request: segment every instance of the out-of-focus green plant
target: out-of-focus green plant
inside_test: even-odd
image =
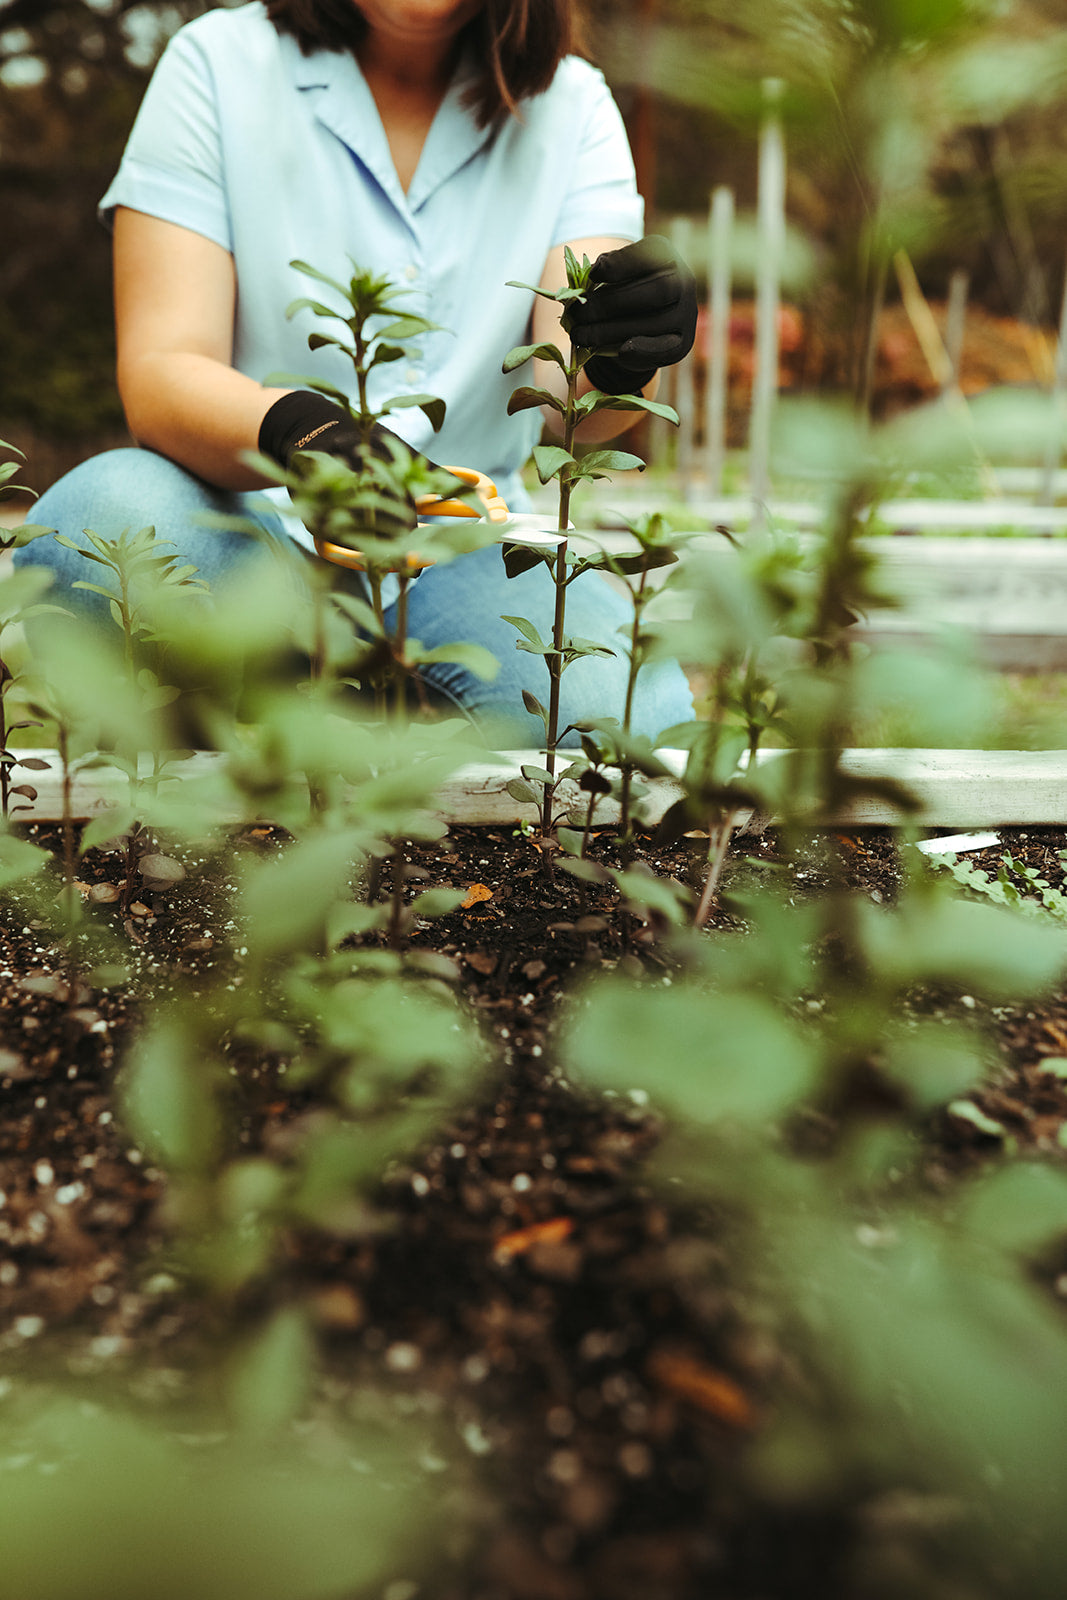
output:
[[[218,749],[218,763],[202,781],[183,782],[171,801],[164,778],[157,803],[181,822],[180,799],[193,802],[193,819],[213,807],[217,817],[248,823],[265,814],[295,837],[269,856],[222,856],[224,873],[235,878],[236,983],[225,963],[190,1006],[180,997],[154,1017],[130,1052],[123,1078],[123,1105],[130,1133],[168,1174],[173,1257],[188,1275],[224,1301],[271,1271],[287,1231],[309,1225],[356,1233],[368,1225],[371,1198],[388,1163],[406,1156],[477,1083],[486,1064],[479,1036],[441,981],[449,963],[400,951],[419,922],[456,908],[463,889],[412,895],[401,841],[440,839],[439,791],[455,767],[471,755],[455,724],[360,723],[340,700],[277,681],[274,643],[305,604],[298,594],[279,599],[269,562],[245,581],[206,599],[193,642],[183,607],[171,593],[147,614],[184,682],[202,651],[198,712]],[[261,1051],[277,1062],[278,1098],[294,1106],[288,1131],[256,1156],[242,1151],[234,1135],[242,1091],[228,1069],[234,1052]],[[387,895],[379,897],[377,880],[383,860],[393,866]],[[310,1089],[319,1109],[309,1116],[297,1114]],[[240,703],[255,707],[254,723],[233,714]],[[263,608],[248,604],[263,584]]]
[[[667,1125],[652,1168],[666,1191],[709,1203],[753,1317],[807,1373],[801,1384],[771,1383],[773,1408],[755,1441],[744,1481],[774,1503],[857,1505],[857,1519],[889,1495],[950,1496],[959,1504],[943,1539],[961,1576],[993,1558],[1020,1592],[1050,1594],[1060,1527],[1054,1487],[1063,1472],[1066,1413],[1054,1399],[1067,1366],[1067,1332],[1027,1267],[1067,1226],[1067,1182],[1048,1166],[1020,1165],[940,1198],[924,1185],[924,1133],[932,1116],[976,1085],[988,1070],[992,1051],[951,995],[1020,1002],[1046,992],[1067,970],[1064,930],[996,907],[960,901],[942,885],[918,878],[893,909],[840,893],[795,904],[765,888],[727,898],[745,931],[684,944],[685,975],[667,988],[618,978],[591,983],[573,1002],[562,1040],[566,1074],[582,1085],[642,1092]],[[908,1001],[932,987],[946,999],[947,1016]],[[932,1571],[888,1592],[926,1594]],[[874,1560],[877,1542],[857,1540]]]
[[[5,1398],[6,1513],[0,1527],[0,1555],[9,1591],[31,1600],[191,1600],[315,1600],[416,1592],[427,1574],[458,1553],[465,1492],[419,1466],[426,1456],[446,1460],[447,1441],[392,1414],[385,1396],[357,1422],[312,1411],[292,1381],[307,1369],[296,1347],[305,1336],[291,1313],[283,1310],[242,1354],[223,1408],[183,1407],[145,1417],[128,1406],[33,1390]]]
[[[85,546],[61,534],[56,540],[114,575],[112,586],[79,580],[72,586],[103,596],[122,638],[125,699],[136,702],[139,714],[130,719],[110,717],[118,737],[107,759],[124,770],[129,782],[129,804],[95,819],[83,837],[81,849],[117,836],[125,838],[126,870],[121,908],[127,912],[136,892],[138,872],[144,873],[145,858],[153,858],[155,877],[182,877],[180,865],[171,857],[159,854],[144,817],[145,800],[156,794],[172,760],[185,752],[167,750],[158,713],[179,699],[179,688],[161,682],[157,672],[143,660],[144,649],[160,643],[146,617],[146,608],[159,603],[160,593],[174,592],[186,598],[206,594],[207,586],[191,563],[184,562],[171,542],[158,540],[152,525],[133,532],[126,528],[114,539],[84,530]],[[100,659],[96,643],[82,631],[81,644],[91,658]],[[102,701],[113,699],[114,689],[101,689]],[[195,623],[194,615],[187,610],[184,620],[187,629]],[[66,667],[78,671],[68,653]],[[148,771],[144,770],[146,756],[151,761]]]

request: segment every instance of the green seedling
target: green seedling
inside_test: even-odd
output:
[[[662,513],[650,513],[634,520],[626,519],[624,523],[639,548],[622,554],[604,550],[595,564],[624,582],[632,605],[632,619],[626,644],[629,665],[621,724],[608,729],[615,754],[610,763],[619,770],[619,840],[625,852],[632,856],[634,780],[639,769],[648,772],[652,751],[643,740],[636,755],[632,737],[632,709],[638,674],[660,642],[658,633],[645,626],[647,609],[657,590],[648,582],[653,572],[677,564],[680,551],[697,535],[672,530]]]
[[[300,452],[289,472],[259,454],[248,458],[266,477],[287,487],[296,513],[311,531],[321,552],[333,547],[355,555],[365,580],[370,602],[353,593],[331,596],[368,641],[361,667],[374,686],[379,715],[384,715],[391,697],[397,716],[405,716],[409,679],[419,683],[418,668],[433,661],[460,660],[472,671],[491,677],[498,667],[488,652],[463,643],[427,651],[407,637],[407,594],[421,564],[449,560],[486,542],[486,529],[475,519],[460,519],[458,525],[418,527],[414,506],[423,497],[458,498],[472,493],[446,469],[436,468],[394,436],[381,434],[377,425],[402,408],[419,408],[438,432],[445,417],[445,402],[427,393],[373,400],[376,370],[404,358],[413,340],[439,330],[437,324],[401,308],[404,295],[388,278],[355,267],[345,284],[300,261],[290,265],[337,294],[346,309],[342,312],[316,298],[299,297],[287,308],[290,318],[303,311],[345,326],[348,336],[314,331],[307,337],[310,350],[335,349],[351,362],[356,384],[355,402],[332,382],[290,374],[273,374],[268,382],[296,382],[327,397],[350,418],[361,445],[358,465],[315,449]],[[397,593],[394,626],[386,625],[385,583],[395,579]],[[327,606],[325,583],[314,590],[319,608]],[[317,637],[326,626],[320,613]],[[313,650],[313,676],[320,653]]]
[[[122,636],[123,666],[129,689],[142,715],[136,718],[134,743],[122,739],[109,758],[126,772],[130,787],[127,811],[99,818],[88,838],[91,844],[106,836],[125,838],[125,874],[121,905],[125,914],[134,899],[141,862],[150,855],[159,862],[161,872],[179,867],[167,856],[157,856],[154,838],[143,817],[144,802],[155,796],[172,760],[185,752],[162,750],[157,737],[151,740],[151,769],[146,773],[141,770],[142,741],[146,726],[154,726],[158,714],[179,698],[179,689],[161,682],[155,670],[141,661],[147,650],[156,650],[164,643],[147,616],[162,594],[204,595],[208,590],[193,564],[184,562],[171,542],[158,539],[152,525],[133,532],[127,528],[115,539],[84,530],[85,545],[58,534],[57,541],[100,566],[114,578],[110,585],[81,580],[72,585],[106,598],[110,614]]]
[[[998,904],[1010,906],[1027,915],[1049,914],[1058,920],[1067,922],[1067,896],[1037,869],[1006,854],[1000,858],[995,875],[991,877],[977,864],[948,852],[945,856],[931,857],[933,866],[944,868],[959,885],[971,893]],[[1067,872],[1067,852],[1060,852],[1060,868]]]
[[[546,407],[560,418],[562,444],[539,444],[532,454],[542,484],[555,480],[559,485],[558,542],[554,551],[516,541],[504,555],[508,574],[513,577],[543,561],[556,583],[552,639],[547,644],[527,618],[505,617],[521,633],[516,647],[544,657],[549,676],[549,701],[546,709],[532,694],[523,696],[528,710],[544,722],[547,778],[542,780],[541,819],[543,834],[551,832],[553,795],[556,784],[556,754],[560,737],[559,705],[562,674],[569,664],[584,655],[613,653],[607,647],[565,635],[566,589],[571,582],[598,562],[575,560],[568,548],[571,496],[578,482],[607,477],[612,472],[643,467],[640,457],[615,449],[595,449],[578,457],[575,453],[576,434],[582,422],[604,410],[643,410],[677,423],[677,414],[669,407],[637,395],[610,395],[592,388],[579,396],[579,378],[592,352],[571,342],[566,353],[550,342],[517,347],[504,358],[503,371],[510,374],[534,358],[557,366],[565,379],[565,396],[540,386],[520,385],[509,398],[508,415],[536,407]],[[592,265],[586,256],[580,263],[569,249],[565,251],[567,283],[555,292],[513,281],[509,286],[528,290],[563,307],[561,326],[569,332],[568,307],[587,296]]]

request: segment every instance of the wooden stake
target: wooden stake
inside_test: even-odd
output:
[[[1067,391],[1067,278],[1065,281],[1051,393],[1051,411],[1050,426],[1041,486],[1037,504],[1050,507],[1054,502],[1056,477],[1062,452],[1064,398]]]
[[[952,273],[950,280],[944,344],[949,363],[949,371],[942,385],[942,396],[961,393],[960,378],[969,283],[969,274],[960,268]]]
[[[751,532],[760,538],[765,531],[765,518],[762,509],[770,495],[770,439],[773,410],[777,392],[779,359],[778,326],[781,271],[785,238],[785,156],[781,122],[778,108],[784,86],[781,79],[765,79],[763,86],[765,113],[760,137],[758,181],[758,224],[759,238],[756,293],[755,369],[749,447],[749,475],[755,510]]]
[[[693,358],[691,354],[675,366],[676,383],[674,404],[679,416],[676,453],[676,473],[683,500],[689,500],[692,487],[692,477],[695,460],[695,394]],[[678,253],[688,262],[691,258],[691,223],[688,217],[675,217],[671,225],[671,239]]]
[[[730,306],[731,302],[731,239],[734,210],[733,190],[721,185],[713,191],[708,226],[708,347],[707,351],[704,430],[706,470],[710,494],[718,494],[722,488],[726,451],[726,413]]]

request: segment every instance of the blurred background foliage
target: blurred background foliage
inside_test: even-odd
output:
[[[952,270],[967,270],[972,304],[1050,331],[1059,315],[1067,218],[1067,0],[754,0],[742,10],[724,0],[584,0],[590,50],[606,71],[628,124],[652,227],[678,215],[703,218],[714,185],[731,185],[741,214],[754,209],[761,85],[769,76],[783,81],[790,222],[813,242],[812,271],[794,295],[805,316],[801,387],[856,389],[866,339],[882,297],[895,295],[892,255],[905,248],[931,297],[943,297]],[[29,453],[28,481],[39,490],[82,456],[123,437],[122,415],[114,385],[108,238],[95,218],[95,203],[112,176],[153,63],[172,31],[211,6],[203,0],[0,0],[0,199],[5,247],[0,258],[0,434]]]

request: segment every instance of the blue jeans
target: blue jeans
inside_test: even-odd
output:
[[[483,728],[493,744],[535,748],[544,742],[541,720],[524,709],[521,692],[526,689],[548,704],[548,674],[543,658],[516,649],[516,629],[501,619],[503,613],[526,617],[546,640],[551,637],[555,591],[545,565],[508,580],[498,544],[425,570],[409,590],[409,634],[428,648],[462,641],[483,644],[500,662],[500,674],[487,683],[460,665],[435,662],[422,670],[434,693]],[[151,524],[212,586],[261,553],[260,541],[248,533],[199,525],[198,518],[208,512],[244,515],[265,533],[291,545],[282,520],[267,509],[261,495],[216,490],[161,455],[139,449],[121,449],[87,460],[50,488],[33,508],[32,520],[76,540],[86,528],[106,538]],[[601,717],[622,717],[628,661],[618,628],[630,626],[630,604],[597,574],[586,574],[567,588],[567,632],[615,648],[614,658],[584,657],[567,668],[562,679],[560,727]],[[692,717],[692,697],[679,665],[667,661],[647,664],[639,675],[633,709],[633,730],[655,739],[663,729]],[[16,563],[49,567],[63,590],[75,580],[99,578],[99,567],[55,541],[41,538],[16,553]],[[87,590],[70,590],[61,601],[103,621],[107,602]],[[578,739],[572,734],[563,742],[573,747]]]

